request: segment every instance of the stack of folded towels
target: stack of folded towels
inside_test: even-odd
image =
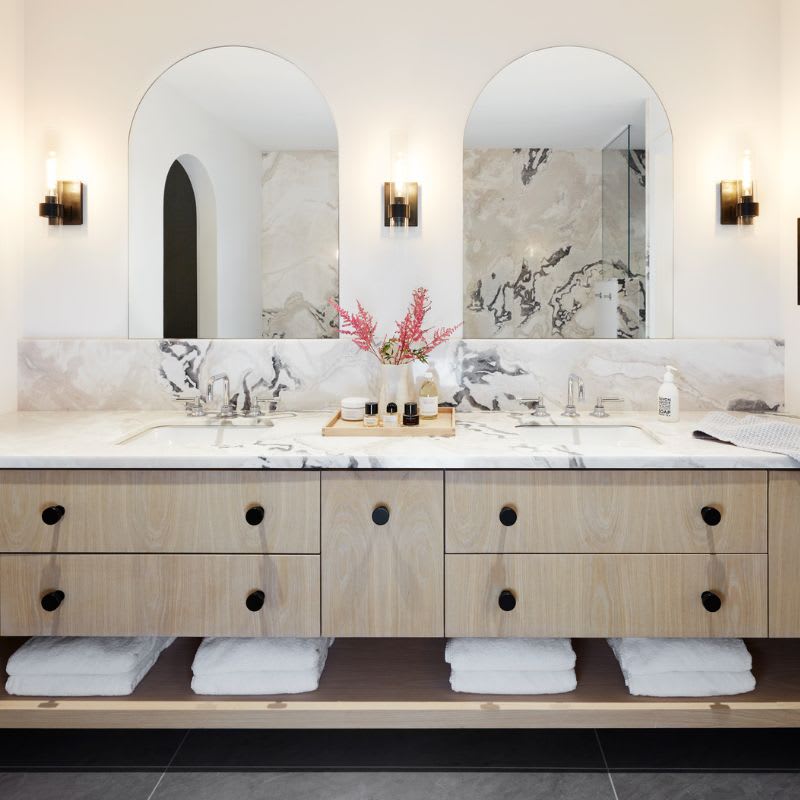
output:
[[[131,694],[155,663],[161,652],[173,642],[175,638],[157,637],[33,637],[21,646],[9,659],[6,667],[9,677],[6,684],[7,693],[13,695],[38,696],[118,696]]]
[[[701,639],[681,638],[665,639],[643,638],[615,638],[608,641],[619,663],[630,694],[661,697],[694,697],[734,695],[753,691],[756,681],[751,671],[752,659],[742,639]]]
[[[576,687],[575,656],[570,639],[538,638],[496,639],[486,638],[455,638],[447,641],[444,660],[451,665],[450,685],[453,691],[484,694],[556,694],[574,691]]]
[[[293,694],[313,691],[317,689],[333,639],[321,638],[206,638],[202,642],[195,656],[192,668],[192,689],[196,694],[219,695],[260,695]]]

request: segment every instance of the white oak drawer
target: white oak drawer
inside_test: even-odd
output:
[[[320,628],[319,601],[319,556],[183,555],[0,555],[0,635],[57,635],[294,636],[318,636]]]
[[[379,473],[366,472],[326,473],[322,474],[322,629],[324,635],[349,636],[401,636],[438,637],[443,635],[443,476],[441,472],[417,471],[388,471]]]
[[[0,470],[0,552],[194,552],[217,553],[319,553],[319,474],[310,472],[264,471],[146,470]]]
[[[767,548],[767,475],[765,471],[664,470],[586,471],[533,470],[529,471],[447,471],[446,476],[446,541],[448,553],[765,553]]]
[[[767,556],[763,555],[447,555],[446,560],[446,635],[457,637],[596,637],[619,636],[706,637],[737,636],[763,637],[767,635]],[[714,596],[722,603],[714,612]]]

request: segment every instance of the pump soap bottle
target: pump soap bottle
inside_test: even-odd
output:
[[[424,379],[419,392],[419,406],[420,416],[424,419],[435,419],[438,417],[439,391],[434,374],[430,369],[424,374]]]
[[[679,419],[679,390],[674,381],[674,377],[673,373],[677,372],[676,368],[671,366],[667,366],[663,377],[663,381],[658,391],[658,401],[657,412],[659,420],[670,422],[677,422]]]

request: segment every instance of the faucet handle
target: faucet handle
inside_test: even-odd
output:
[[[590,412],[591,416],[599,418],[604,418],[609,416],[609,415],[605,408],[604,404],[608,402],[623,402],[623,398],[615,397],[606,397],[598,396],[596,402],[595,406],[592,412]]]
[[[174,401],[182,402],[184,403],[185,411],[187,416],[196,417],[201,417],[206,415],[205,406],[205,399],[199,394],[193,396],[185,395],[179,395],[174,397]]]
[[[549,413],[546,408],[543,396],[541,393],[537,398],[519,398],[518,401],[522,403],[536,403],[534,410],[532,412],[532,416],[541,417],[549,416]]]

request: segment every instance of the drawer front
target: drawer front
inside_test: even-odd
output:
[[[767,635],[767,556],[759,555],[448,555],[446,559],[446,635],[462,637],[549,637],[553,636],[596,637],[616,636],[707,637],[736,636],[762,637]],[[722,601],[717,612],[708,611],[701,596],[709,590]],[[713,609],[713,597],[705,600]]]
[[[16,471],[0,471],[0,552],[192,552],[215,553],[319,553],[319,473],[256,471],[112,470]],[[47,509],[63,508],[60,519]],[[257,509],[263,509],[263,520]]]
[[[437,637],[443,635],[443,477],[441,472],[402,472],[379,473],[324,473],[322,477],[322,635],[349,636],[396,636]]]
[[[0,555],[0,635],[99,635],[252,636],[318,636],[320,627],[319,606],[319,556],[147,555]],[[263,592],[263,606],[258,608],[258,592]]]
[[[456,553],[765,553],[767,540],[767,476],[765,471],[662,471],[642,470],[620,471],[456,471],[446,473],[446,551]]]
[[[769,561],[769,635],[773,637],[800,637],[800,502],[800,471],[770,472]]]

